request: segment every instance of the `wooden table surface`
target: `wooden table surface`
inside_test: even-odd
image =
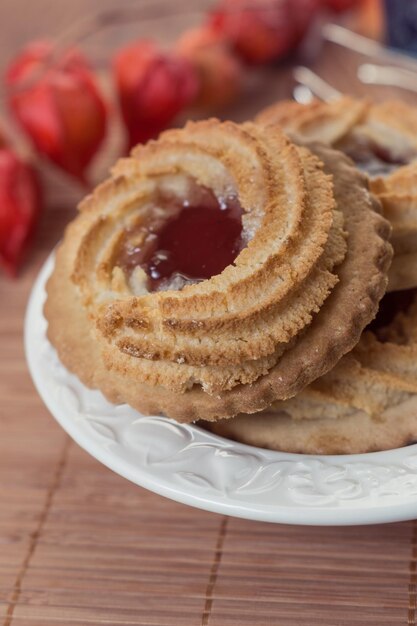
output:
[[[34,279],[45,258],[62,233],[63,226],[74,214],[74,206],[81,193],[64,178],[42,165],[43,176],[49,181],[45,212],[33,253],[19,280],[12,282],[0,277],[0,622],[4,626],[73,626],[77,625],[194,626],[293,626],[416,625],[417,529],[415,522],[364,527],[338,528],[314,528],[271,525],[218,516],[177,504],[139,488],[106,469],[71,441],[48,413],[34,389],[24,359],[22,336],[24,309]],[[0,71],[19,46],[30,38],[58,33],[84,11],[115,5],[107,0],[73,0],[69,2],[46,0],[2,0],[0,7]],[[320,73],[340,88],[363,94],[354,77],[357,60],[334,49],[324,49],[314,64]],[[290,67],[278,68],[263,78],[263,87],[232,115],[243,117],[278,96],[291,95]],[[373,92],[384,98],[388,91]]]

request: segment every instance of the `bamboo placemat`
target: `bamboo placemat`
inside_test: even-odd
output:
[[[51,418],[32,386],[25,364],[22,341],[23,316],[31,284],[47,254],[59,238],[80,193],[68,187],[63,178],[46,171],[50,184],[45,215],[31,262],[17,282],[0,281],[0,625],[9,626],[133,625],[138,626],[293,626],[416,625],[417,527],[415,522],[365,527],[337,528],[314,528],[271,525],[228,518],[188,508],[136,487],[99,464],[73,443]],[[4,33],[0,42],[0,68],[19,45],[29,38],[61,27],[82,11],[115,4],[110,0],[75,1],[54,3],[50,0],[1,0],[0,19]],[[324,52],[318,66],[322,75],[352,86],[355,72],[335,50],[330,56]],[[269,76],[271,90],[259,94],[258,106],[272,100],[271,92],[280,95],[289,94],[288,69],[282,69]]]

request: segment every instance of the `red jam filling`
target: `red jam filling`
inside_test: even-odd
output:
[[[182,200],[178,198],[160,196],[155,204],[158,209],[158,215],[147,224],[127,230],[121,243],[115,263],[129,275],[139,265],[148,276],[147,285],[149,292],[170,289],[180,289],[186,284],[200,282],[222,272],[228,265],[232,264],[243,247],[242,232],[242,209],[236,197],[218,199],[210,189],[199,187],[198,192],[192,200]]]
[[[352,140],[344,139],[337,147],[350,157],[360,169],[372,176],[387,175],[399,167],[408,164],[412,159],[411,154],[409,159],[406,155],[397,155],[393,153],[388,149],[374,142],[367,140]]]

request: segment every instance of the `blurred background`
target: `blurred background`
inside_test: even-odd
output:
[[[283,98],[294,98],[303,103],[314,97],[327,100],[344,92],[381,99],[395,95],[412,102],[416,99],[417,3],[412,0],[223,0],[217,2],[181,0],[129,1],[94,0],[65,2],[5,0],[0,5],[1,40],[0,47],[1,102],[0,143],[3,147],[3,179],[11,182],[23,175],[25,207],[16,207],[16,199],[9,198],[5,181],[0,188],[4,208],[0,216],[0,260],[4,275],[15,276],[23,273],[34,253],[33,242],[45,239],[49,249],[62,232],[62,226],[73,214],[75,206],[87,191],[104,178],[111,164],[134,144],[153,138],[169,126],[183,124],[185,120],[216,116],[240,121],[251,118],[261,108]]]

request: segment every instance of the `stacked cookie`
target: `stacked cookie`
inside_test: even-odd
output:
[[[332,103],[314,102],[307,106],[292,102],[281,102],[259,113],[258,123],[273,126],[278,123],[295,139],[321,140],[347,154],[368,177],[370,189],[381,203],[385,215],[393,227],[392,240],[394,256],[389,272],[388,294],[382,301],[377,319],[363,335],[355,349],[341,359],[335,368],[288,401],[274,403],[268,411],[260,414],[256,427],[246,415],[212,427],[217,433],[260,446],[285,450],[325,454],[366,452],[401,446],[414,441],[417,436],[417,283],[417,139],[417,111],[399,102],[387,102],[380,104],[346,97]]]
[[[347,96],[332,102],[313,101],[309,106],[290,101],[283,101],[264,110],[257,116],[257,121],[268,126],[279,124],[292,136],[313,140],[318,140],[347,154],[369,178],[371,192],[376,195],[382,204],[385,215],[392,225],[393,231],[391,241],[396,255],[390,269],[389,291],[409,288],[417,285],[417,110],[397,100],[377,104],[367,100],[356,100]]]
[[[136,148],[130,158],[119,161],[110,178],[83,202],[58,251],[45,308],[49,337],[64,364],[90,387],[99,388],[112,402],[125,402],[147,414],[165,414],[179,421],[202,421],[218,433],[260,446],[303,452],[337,453],[400,446],[417,435],[417,418],[414,411],[413,341],[417,304],[374,333],[364,331],[376,314],[387,287],[392,254],[389,222],[382,214],[381,202],[393,226],[396,259],[414,253],[413,193],[403,181],[412,179],[413,163],[372,179],[342,153],[351,155],[356,136],[373,154],[379,145],[374,136],[381,118],[368,103],[354,102],[345,117],[336,110],[302,109],[290,103],[265,112],[255,121],[240,125],[209,120],[164,133],[158,141]],[[415,156],[410,142],[406,148],[396,144],[384,161],[407,161]],[[409,287],[413,280],[398,270],[390,274],[390,289]],[[387,125],[386,136],[398,136],[402,129]],[[316,117],[320,130],[300,119]],[[411,407],[398,418],[398,407]],[[313,141],[319,135],[328,145]]]

